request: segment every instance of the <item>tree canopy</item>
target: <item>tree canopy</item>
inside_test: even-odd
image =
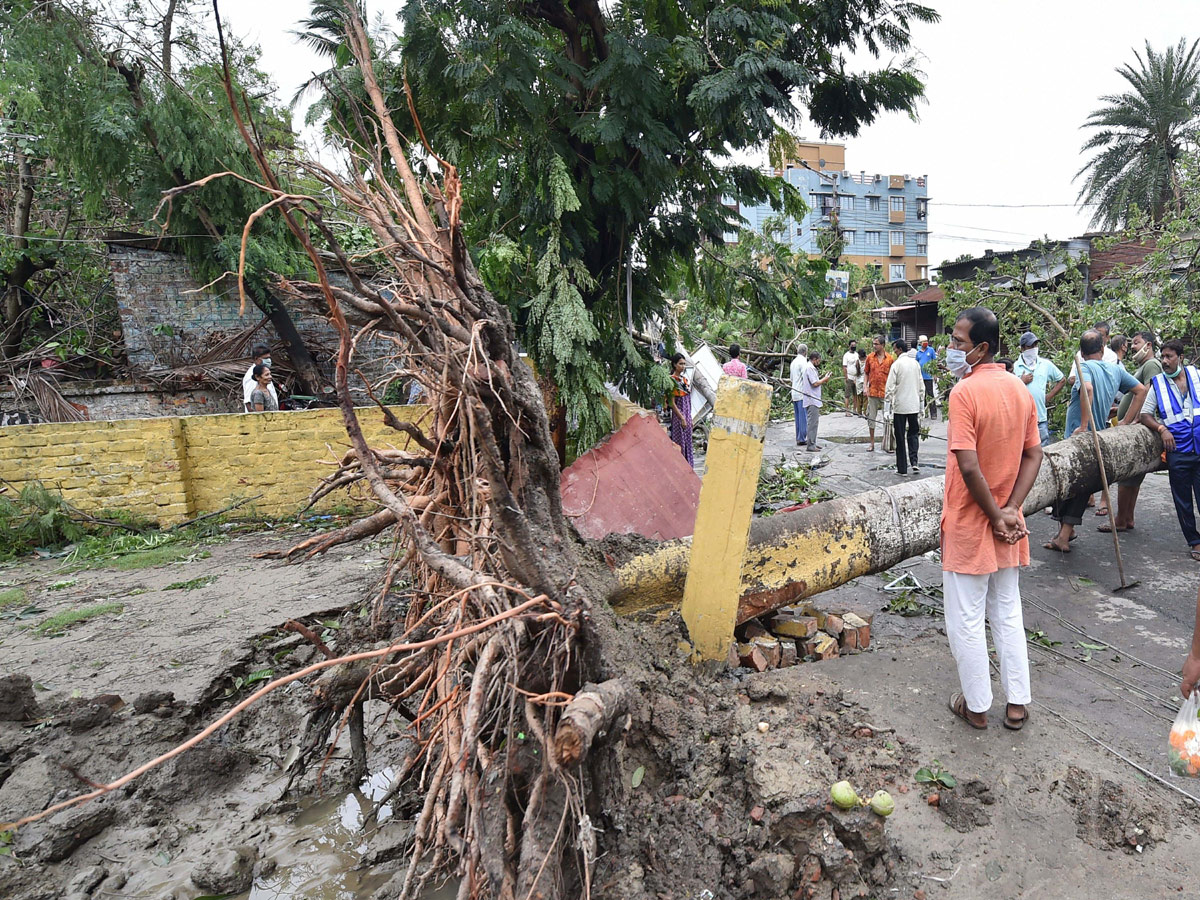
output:
[[[1084,204],[1096,204],[1092,224],[1111,230],[1129,223],[1136,209],[1158,222],[1169,212],[1180,213],[1183,203],[1179,177],[1179,160],[1189,146],[1195,147],[1195,131],[1200,119],[1200,40],[1189,45],[1181,39],[1177,45],[1159,53],[1147,41],[1144,55],[1134,52],[1135,64],[1125,64],[1116,70],[1129,85],[1129,90],[1100,98],[1106,105],[1092,112],[1083,127],[1096,130],[1081,148],[1083,153],[1098,151],[1075,175],[1087,175],[1077,198]]]
[[[937,21],[934,10],[909,2],[818,0],[664,3],[648,0],[602,5],[592,0],[511,4],[493,0],[414,0],[402,7],[400,38],[378,49],[381,72],[398,125],[415,143],[420,140],[402,86],[408,79],[415,111],[432,149],[459,168],[464,184],[464,224],[482,276],[513,312],[521,339],[541,370],[554,377],[583,436],[594,437],[606,428],[600,403],[606,381],[615,382],[637,399],[649,402],[661,386],[653,376],[651,355],[630,334],[662,320],[667,295],[683,266],[694,265],[701,245],[718,242],[740,225],[736,205],[766,202],[797,215],[802,198],[779,178],[742,162],[748,150],[763,149],[780,130],[801,128],[806,118],[824,134],[852,136],[885,111],[914,114],[924,92],[916,65],[901,56],[909,49],[912,23]],[[315,37],[326,41],[337,32],[336,2],[314,3]],[[353,109],[335,115],[332,130],[355,140]],[[900,60],[857,70],[847,60],[857,52],[861,59],[900,54]]]
[[[236,268],[242,228],[250,214],[265,201],[258,190],[233,178],[217,179],[195,193],[186,195],[155,220],[164,191],[227,169],[247,175],[256,170],[235,128],[223,87],[219,57],[199,18],[205,10],[171,2],[167,16],[131,3],[120,20],[109,19],[99,6],[16,0],[0,6],[0,31],[7,35],[0,59],[0,96],[16,151],[32,160],[28,171],[16,170],[15,182],[30,201],[31,213],[24,240],[0,261],[10,281],[26,259],[51,266],[67,245],[39,219],[39,210],[54,197],[66,197],[76,204],[75,216],[103,227],[135,227],[157,233],[162,227],[184,249],[204,281]],[[276,319],[282,307],[265,292],[270,273],[303,270],[306,263],[280,221],[265,217],[256,224],[248,249],[248,272],[257,302]],[[272,90],[251,49],[235,46],[232,58],[235,80],[270,146],[280,149],[291,142],[285,119],[263,99]],[[35,296],[27,290],[21,297],[31,303]]]

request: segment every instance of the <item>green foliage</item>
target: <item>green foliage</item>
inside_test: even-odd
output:
[[[189,580],[174,582],[165,586],[162,590],[182,590],[189,591],[205,587],[213,583],[218,579],[218,575],[210,574],[197,577]]]
[[[920,783],[952,789],[957,786],[957,780],[953,775],[943,768],[939,760],[934,759],[929,766],[919,768],[914,776],[914,780]]]
[[[827,490],[819,488],[820,477],[813,468],[782,462],[777,465],[771,466],[764,462],[760,475],[755,500],[755,508],[766,507],[782,502],[795,503],[814,503],[834,496]],[[774,509],[762,509],[762,515],[767,516],[773,513]]]
[[[457,166],[462,176],[466,236],[487,287],[507,304],[539,370],[553,375],[582,440],[589,441],[608,428],[601,404],[606,379],[645,405],[661,395],[662,379],[647,350],[628,335],[662,319],[678,268],[694,265],[701,244],[718,242],[742,223],[730,203],[768,203],[792,216],[803,208],[797,189],[734,159],[808,119],[830,135],[853,135],[883,111],[915,112],[924,88],[911,62],[883,63],[861,71],[847,65],[846,59],[905,58],[912,22],[937,21],[936,12],[912,2],[757,0],[685,6],[640,0],[608,5],[512,4],[495,0],[411,0],[400,10],[401,34],[393,48],[382,34],[373,35],[380,73],[397,125],[416,143],[415,128],[400,87],[402,75],[410,80],[419,118],[433,148]],[[347,75],[337,3],[314,3],[312,42]],[[329,133],[354,141],[359,135],[344,99],[329,99],[325,106]],[[354,96],[360,83],[347,76],[340,79]],[[626,284],[632,285],[632,317],[627,307]]]
[[[57,614],[39,623],[34,630],[42,636],[56,637],[65,634],[70,627],[100,616],[123,613],[124,608],[121,603],[111,602],[103,602],[88,606],[67,610]]]
[[[1078,198],[1083,202],[1096,204],[1092,225],[1111,229],[1131,222],[1139,208],[1158,223],[1170,212],[1180,213],[1183,205],[1177,164],[1187,144],[1193,142],[1200,117],[1200,41],[1189,46],[1182,38],[1176,46],[1159,53],[1146,42],[1145,57],[1135,52],[1136,66],[1127,64],[1116,69],[1131,88],[1123,93],[1100,97],[1106,105],[1090,114],[1085,127],[1097,129],[1082,147],[1082,152],[1099,151],[1076,175],[1088,174]]]
[[[205,9],[182,4],[176,9],[173,70],[162,71],[160,18],[131,4],[120,22],[108,20],[111,10],[94,0],[68,8],[59,0],[15,0],[0,6],[0,32],[7,37],[0,58],[0,100],[14,130],[28,135],[25,151],[39,162],[35,203],[72,202],[76,217],[176,237],[203,282],[236,268],[242,228],[250,214],[266,201],[255,187],[230,177],[216,179],[158,212],[163,191],[227,169],[256,179],[259,174],[234,124],[223,87],[219,55],[201,18]],[[244,99],[267,146],[282,150],[292,143],[285,116],[262,100],[273,91],[251,49],[233,43],[231,53],[235,89]],[[307,272],[308,264],[277,215],[257,220],[247,248],[247,269],[250,286],[265,286],[272,272]],[[66,252],[57,242],[41,243],[34,234],[29,254]]]
[[[56,549],[83,538],[87,532],[84,526],[72,518],[69,507],[63,502],[61,495],[48,490],[39,482],[27,482],[16,497],[0,496],[0,560],[6,560],[29,553],[35,548]]]
[[[28,599],[25,590],[21,587],[11,587],[0,592],[0,610],[19,605],[24,605]]]
[[[1123,233],[1111,240],[1143,242],[1155,248],[1139,265],[1122,269],[1114,273],[1113,283],[1105,287],[1105,295],[1111,298],[1119,318],[1131,323],[1125,333],[1145,329],[1154,331],[1161,341],[1172,338],[1183,340],[1192,359],[1200,346],[1200,268],[1195,261],[1200,258],[1200,154],[1192,152],[1179,159],[1179,183],[1182,206],[1179,212],[1168,212],[1158,224],[1136,218]]]

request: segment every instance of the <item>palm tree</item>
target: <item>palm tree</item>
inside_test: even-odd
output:
[[[1082,152],[1100,150],[1075,176],[1088,175],[1077,198],[1084,204],[1095,204],[1092,226],[1114,229],[1127,222],[1135,206],[1159,223],[1167,213],[1180,211],[1182,204],[1177,160],[1193,142],[1200,113],[1200,40],[1189,46],[1184,40],[1160,54],[1146,42],[1145,57],[1135,51],[1137,66],[1125,65],[1116,70],[1129,83],[1131,90],[1099,98],[1107,105],[1092,112],[1084,127],[1100,129],[1083,145]]]

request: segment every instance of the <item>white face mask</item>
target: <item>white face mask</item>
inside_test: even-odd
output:
[[[951,374],[958,378],[962,378],[971,372],[972,366],[967,360],[967,352],[954,348],[948,348],[946,352],[945,361],[947,367]]]
[[[1021,357],[1022,361],[1027,367],[1032,368],[1035,366],[1038,359],[1039,352],[1037,346],[1021,351]]]

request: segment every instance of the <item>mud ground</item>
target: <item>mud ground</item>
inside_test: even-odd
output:
[[[888,613],[890,579],[908,573],[927,589],[912,595],[936,605],[937,561],[919,558],[887,577],[861,579],[825,599],[876,610],[872,647],[865,653],[763,674],[695,675],[679,656],[677,623],[625,625],[625,637],[644,663],[635,677],[643,701],[618,758],[628,804],[611,824],[613,848],[594,895],[627,898],[871,897],[882,898],[1151,898],[1193,895],[1200,818],[1192,800],[1156,783],[1116,753],[1166,778],[1166,739],[1181,653],[1179,620],[1197,576],[1177,564],[1139,567],[1148,589],[1118,597],[1109,591],[1104,545],[1089,533],[1066,560],[1038,551],[1026,584],[1027,624],[1047,639],[1031,649],[1036,706],[1024,731],[970,730],[944,708],[955,677],[938,616]],[[36,711],[29,721],[0,721],[0,822],[28,814],[122,774],[193,734],[244,695],[255,672],[285,673],[316,659],[317,650],[279,626],[295,617],[321,633],[336,651],[340,634],[354,632],[387,550],[382,545],[337,548],[322,559],[292,567],[254,560],[254,553],[304,536],[289,530],[252,534],[201,547],[178,563],[131,571],[102,568],[66,573],[52,560],[0,569],[0,580],[23,584],[41,613],[28,619],[0,618],[0,675],[27,674]],[[313,774],[285,797],[283,771],[307,708],[307,687],[297,684],[276,693],[200,747],[119,792],[16,833],[0,852],[0,896],[15,898],[180,897],[394,898],[411,799],[398,798],[373,815],[403,740],[403,725],[370,710],[372,780],[349,785],[344,739],[317,784]],[[899,481],[880,454],[865,454],[846,419],[826,453],[823,485],[843,494]],[[892,817],[834,813],[825,801],[830,783],[848,778],[863,796],[886,787],[897,802]],[[32,627],[57,612],[102,599],[123,603],[125,611],[76,624],[59,637],[40,636]],[[1143,494],[1146,545],[1132,555],[1143,562],[1159,552],[1150,536],[1164,511],[1151,477]],[[932,806],[915,773],[936,761],[959,782]],[[789,453],[785,426],[773,426],[767,452]],[[1200,796],[1200,785],[1172,778],[1180,789]],[[216,579],[186,591],[167,585]]]

